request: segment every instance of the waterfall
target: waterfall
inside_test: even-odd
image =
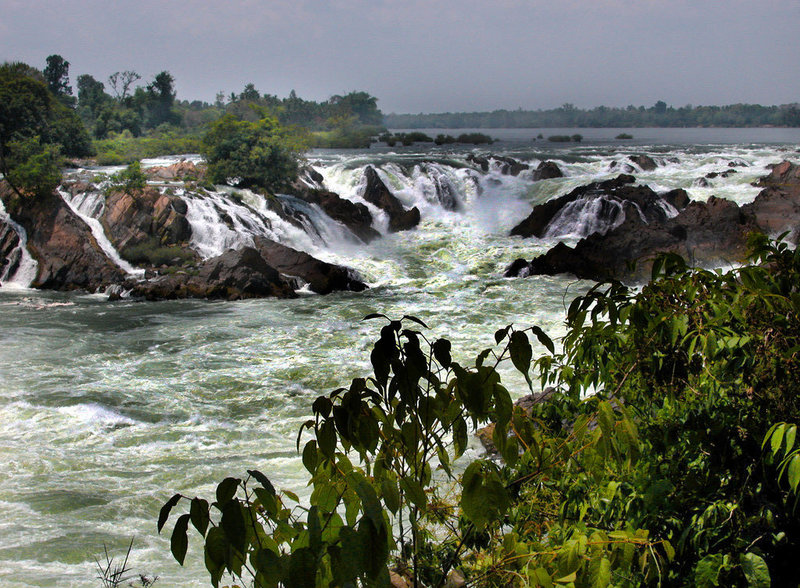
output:
[[[592,196],[579,198],[563,207],[547,226],[544,236],[549,238],[567,236],[585,237],[594,233],[604,234],[620,225],[626,219],[622,204],[619,201],[602,196]]]
[[[103,252],[119,267],[129,275],[138,278],[144,278],[144,269],[137,268],[124,260],[106,235],[98,218],[104,210],[105,200],[101,192],[83,192],[74,196],[66,190],[59,188],[58,192],[72,211],[88,225],[95,239]]]
[[[35,278],[38,270],[38,265],[27,250],[27,235],[23,227],[14,221],[6,211],[1,200],[0,202],[0,224],[4,224],[6,228],[0,229],[0,243],[10,237],[18,242],[11,250],[7,257],[7,265],[0,270],[0,288],[28,288]],[[16,233],[16,239],[10,233]]]

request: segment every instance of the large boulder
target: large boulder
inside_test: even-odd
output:
[[[67,205],[57,193],[46,197],[26,200],[23,205],[18,202],[12,190],[4,180],[0,185],[0,196],[11,215],[26,231],[28,251],[38,263],[37,275],[32,284],[36,288],[63,290],[81,289],[93,292],[112,284],[125,282],[126,273],[109,259],[99,246],[90,229]]]
[[[283,275],[298,278],[304,282],[308,283],[311,290],[319,294],[327,294],[334,291],[362,291],[368,288],[354,270],[338,265],[328,263],[317,259],[307,253],[297,250],[268,239],[259,237],[253,240],[255,248],[268,264],[276,269]]]
[[[366,184],[362,197],[368,202],[387,213],[389,217],[389,232],[396,232],[408,230],[417,226],[420,221],[420,212],[416,206],[410,209],[405,209],[400,201],[393,195],[380,178],[372,166],[367,166],[365,170]]]
[[[563,173],[556,163],[551,161],[542,161],[533,172],[532,179],[536,181],[563,177]]]
[[[294,186],[291,194],[306,202],[319,206],[329,217],[343,225],[362,241],[367,243],[381,236],[372,226],[373,218],[365,204],[355,202],[342,198],[335,193],[321,189],[311,188],[304,186]]]
[[[791,232],[790,237],[796,241],[800,231],[800,165],[795,164],[788,161],[784,161],[772,167],[770,174],[760,179],[755,185],[764,188],[757,196],[753,202],[742,207],[745,212],[754,216],[758,225],[764,233],[775,236],[785,232]]]
[[[746,255],[747,234],[759,229],[752,216],[748,215],[736,203],[712,197],[706,202],[691,202],[675,217],[662,222],[645,223],[639,215],[628,214],[622,224],[604,234],[596,233],[582,239],[572,248],[561,242],[544,254],[530,261],[517,260],[506,269],[506,276],[523,276],[539,274],[553,275],[563,273],[570,273],[582,278],[600,281],[614,278],[639,280],[648,277],[654,255],[663,252],[674,252],[698,265],[712,265],[725,264],[740,260]]]
[[[19,235],[9,223],[0,219],[0,284],[8,280],[13,277],[19,268],[21,257],[20,247],[21,243]]]
[[[651,171],[657,169],[657,164],[653,158],[647,155],[644,154],[632,155],[627,158],[638,166],[644,171]]]
[[[149,186],[131,193],[120,191],[112,192],[106,199],[105,208],[101,218],[101,222],[107,235],[119,251],[149,241],[154,237],[164,246],[187,243],[192,237],[191,227],[186,215],[188,208],[185,202],[178,196],[163,194],[156,188]]]
[[[131,296],[153,300],[189,298],[201,298],[234,300],[250,298],[271,297],[290,298],[296,296],[292,285],[274,268],[269,265],[258,251],[250,246],[237,250],[230,250],[216,257],[204,261],[196,272],[180,271],[137,283],[131,285]]]
[[[631,185],[636,181],[633,176],[622,174],[615,178],[578,187],[567,194],[536,206],[528,217],[511,230],[511,235],[540,238],[573,235],[586,236],[593,233],[604,233],[622,223],[627,215],[637,215],[646,223],[663,222],[685,207],[689,200],[685,190],[676,190],[657,195],[650,187]]]

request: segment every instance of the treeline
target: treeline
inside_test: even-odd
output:
[[[364,126],[381,127],[384,116],[377,106],[377,99],[365,92],[355,91],[345,95],[335,95],[321,102],[299,98],[293,90],[287,98],[261,92],[251,83],[246,84],[240,93],[218,93],[214,102],[177,100],[174,77],[166,70],[155,74],[150,82],[142,83],[143,78],[138,72],[131,70],[114,72],[104,83],[89,74],[79,75],[76,80],[77,91],[74,95],[70,81],[69,62],[59,55],[50,55],[40,76],[53,94],[62,104],[75,110],[94,139],[104,139],[126,131],[135,137],[150,134],[168,132],[196,133],[204,129],[206,125],[229,113],[242,120],[253,121],[259,120],[267,113],[277,117],[281,124],[300,126],[312,132],[341,132]]]
[[[555,109],[543,110],[497,110],[490,112],[420,114],[387,114],[383,122],[390,128],[514,128],[615,127],[744,127],[775,126],[800,127],[800,103],[777,106],[765,106],[749,104],[736,104],[724,106],[696,106],[688,105],[676,108],[668,105],[662,100],[650,107],[630,105],[624,108],[600,106],[592,109],[580,109],[569,103]]]

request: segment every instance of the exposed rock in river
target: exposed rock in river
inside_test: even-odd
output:
[[[372,166],[365,167],[366,185],[363,195],[365,200],[387,213],[389,217],[389,231],[394,232],[404,231],[416,227],[420,221],[420,212],[416,206],[410,209],[405,209],[400,201],[393,195],[380,178]]]
[[[628,215],[637,215],[646,223],[661,222],[674,215],[688,203],[688,195],[682,189],[658,195],[647,186],[634,186],[634,176],[622,174],[613,179],[589,184],[576,188],[567,194],[536,206],[528,217],[511,230],[511,235],[542,238],[569,235],[586,236],[593,233],[604,233],[622,223]]]
[[[50,197],[26,200],[24,206],[15,204],[16,196],[4,180],[0,185],[0,197],[16,222],[24,228],[27,234],[28,251],[38,263],[38,273],[32,285],[38,288],[61,290],[85,289],[92,292],[112,284],[123,283],[127,274],[109,259],[99,246],[90,229],[67,205],[55,192]]]
[[[301,186],[294,186],[292,194],[304,201],[319,206],[329,217],[345,226],[364,243],[368,243],[381,236],[372,226],[373,220],[368,208],[363,203],[356,203],[343,198],[332,192],[326,190]]]
[[[647,222],[640,214],[626,214],[623,223],[604,234],[594,233],[580,240],[573,249],[561,242],[543,255],[530,261],[516,260],[506,271],[506,276],[524,276],[534,274],[572,273],[579,277],[596,280],[615,278],[641,279],[647,275],[653,257],[659,252],[676,252],[695,265],[725,264],[741,260],[746,252],[747,234],[757,231],[773,234],[797,228],[800,223],[800,167],[787,161],[773,167],[772,173],[758,182],[765,187],[752,203],[741,207],[732,202],[712,196],[707,202],[691,202],[674,218]],[[686,195],[677,195],[681,199]]]

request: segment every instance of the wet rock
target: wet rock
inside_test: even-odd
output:
[[[633,176],[622,174],[613,179],[581,186],[562,196],[548,201],[535,207],[529,217],[512,229],[511,235],[541,238],[545,236],[554,237],[569,234],[587,235],[596,232],[604,232],[623,221],[624,215],[633,214],[640,216],[647,223],[659,222],[667,219],[670,206],[677,211],[685,207],[688,202],[688,196],[684,190],[676,190],[659,195],[647,186],[639,186],[631,185],[636,181]],[[588,208],[592,214],[585,214]]]
[[[732,202],[712,196],[707,202],[691,202],[675,217],[662,222],[647,224],[637,215],[627,215],[624,222],[604,235],[594,234],[580,240],[573,249],[561,242],[545,254],[526,263],[517,261],[507,269],[506,276],[570,273],[582,278],[600,281],[613,278],[635,280],[645,279],[649,274],[654,256],[661,252],[674,252],[698,265],[717,265],[742,259],[746,252],[747,234],[759,228],[753,218]]]
[[[18,270],[21,259],[21,254],[20,250],[21,242],[18,234],[7,222],[0,220],[0,284],[4,280],[10,279]]]
[[[338,265],[328,263],[317,259],[306,253],[265,238],[254,238],[254,246],[267,263],[286,276],[296,277],[309,284],[311,290],[319,294],[326,294],[336,291],[362,291],[368,288],[354,270]]]
[[[151,300],[194,298],[236,300],[250,298],[271,297],[290,298],[296,296],[292,285],[273,267],[268,264],[257,250],[251,247],[247,247],[237,250],[229,250],[219,256],[204,261],[196,272],[180,271],[133,284],[131,295]]]
[[[335,193],[326,190],[312,189],[304,186],[300,187],[295,186],[292,193],[298,198],[312,204],[319,206],[329,217],[345,226],[364,243],[368,243],[379,237],[380,233],[372,227],[373,218],[365,204],[355,202],[342,198]]]
[[[530,169],[530,166],[515,159],[514,158],[494,155],[484,156],[469,154],[466,159],[470,162],[476,165],[484,172],[489,172],[492,168],[496,168],[502,175],[508,175],[517,176],[523,171]]]
[[[101,220],[105,231],[116,248],[121,251],[127,248],[148,242],[154,237],[161,244],[165,246],[176,245],[188,242],[191,238],[191,226],[186,216],[188,208],[185,202],[178,196],[163,194],[153,187],[149,186],[142,190],[131,193],[121,192],[113,192],[106,199],[106,204]]]
[[[70,209],[59,195],[55,193],[47,197],[27,200],[24,206],[17,206],[16,196],[6,182],[0,182],[0,197],[16,222],[24,228],[27,234],[29,253],[38,263],[37,275],[33,282],[32,287],[59,290],[74,290],[79,289],[94,292],[108,285],[125,281],[127,274],[107,257],[97,243],[88,226]]]
[[[560,169],[557,164],[551,161],[542,161],[533,173],[532,178],[535,181],[557,178],[563,177],[563,173]]]
[[[366,201],[386,212],[389,217],[389,232],[397,232],[412,229],[420,223],[420,212],[416,206],[408,210],[404,208],[402,204],[389,190],[382,181],[372,166],[366,166],[365,173],[367,182],[363,197]]]
[[[651,171],[656,169],[657,165],[655,161],[650,156],[644,154],[632,155],[627,158],[638,166],[644,171]]]

